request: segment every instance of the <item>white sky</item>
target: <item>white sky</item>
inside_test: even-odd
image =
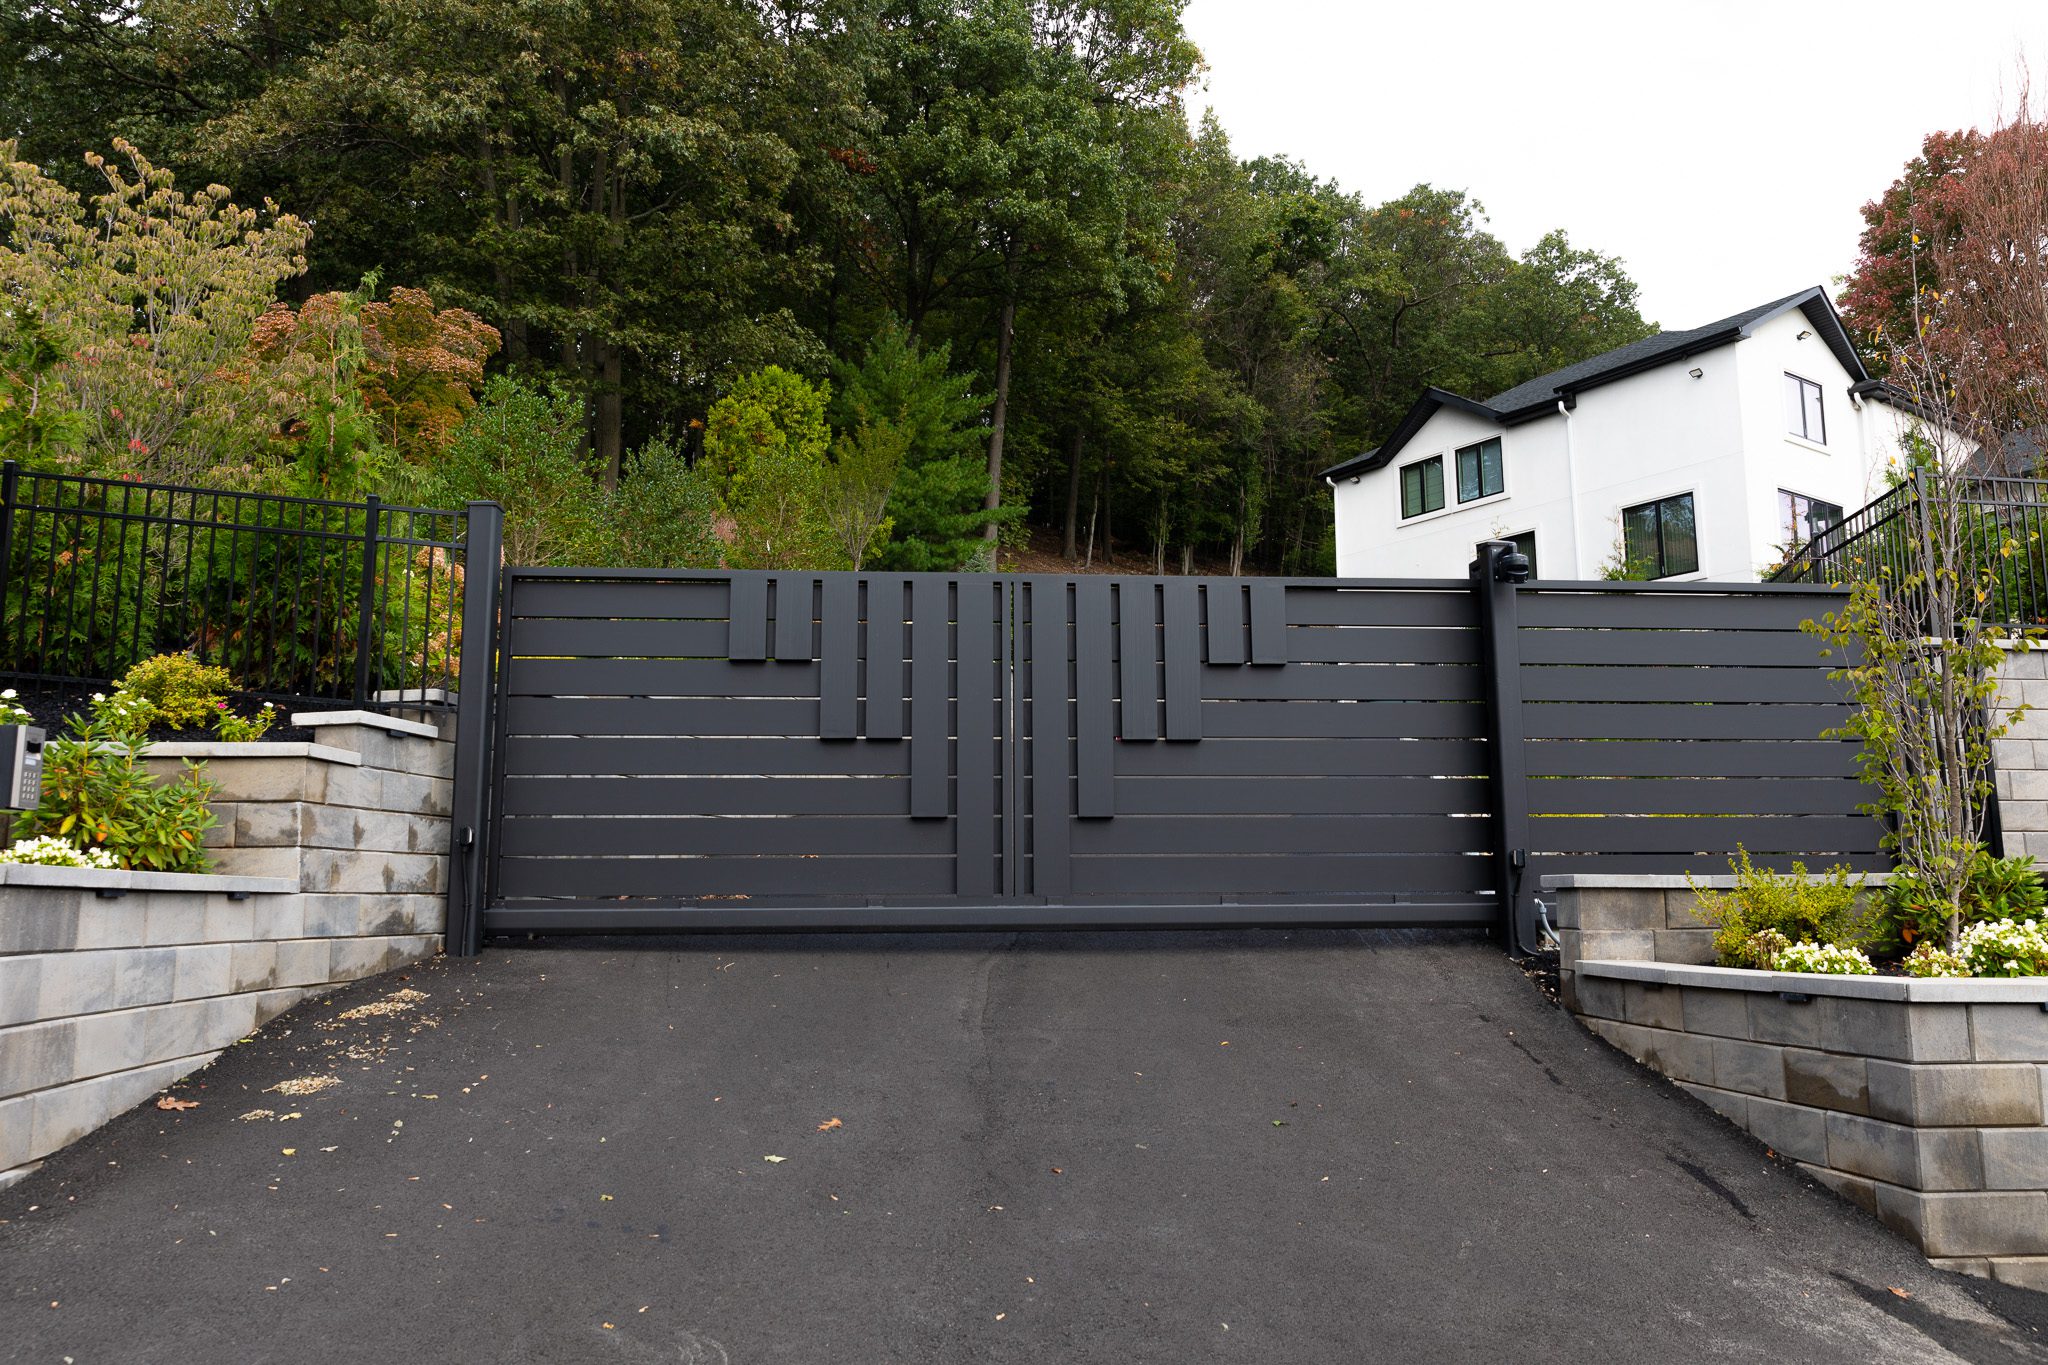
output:
[[[2048,0],[1809,0],[1598,3],[1594,0],[1191,0],[1184,21],[1210,66],[1190,109],[1214,108],[1240,157],[1281,153],[1377,203],[1422,182],[1467,190],[1486,206],[1492,231],[1518,253],[1551,227],[1565,227],[1574,244],[1621,256],[1641,288],[1644,315],[1669,328],[1690,328],[1812,284],[1832,285],[1853,266],[1860,208],[1894,180],[1928,131],[1994,123],[2023,54],[2048,87]]]

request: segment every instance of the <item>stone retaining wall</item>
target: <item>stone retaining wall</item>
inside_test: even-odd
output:
[[[2005,715],[2022,703],[2030,709],[2014,722],[2008,736],[1993,743],[1994,773],[2004,853],[2009,856],[2033,856],[2038,863],[2048,864],[2048,650],[2013,647],[2007,654],[2000,671],[1999,711]]]
[[[1702,954],[1692,892],[1678,879],[1649,877],[1545,878],[1562,941],[1563,1000],[1597,1036],[1667,1077],[1839,1193],[1871,1211],[1946,1268],[2048,1290],[2048,980],[1922,980],[1746,971],[1692,964]]]
[[[195,876],[0,865],[0,1185],[32,1170],[37,1161],[207,1063],[251,1030],[310,995],[438,952],[444,920],[452,751],[433,726],[360,713],[294,716],[293,724],[317,727],[323,743],[160,744],[148,760],[156,770],[174,770],[185,757],[204,761],[221,791],[214,805],[221,822],[207,839],[216,874]]]

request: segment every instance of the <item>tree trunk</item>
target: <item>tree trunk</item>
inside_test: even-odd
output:
[[[1015,312],[1014,293],[1006,293],[999,315],[995,395],[992,408],[988,466],[990,485],[984,503],[985,510],[994,511],[1001,506],[1001,482],[1012,352],[1012,340]],[[992,543],[998,539],[999,530],[997,522],[991,518],[983,526],[983,539]]]
[[[599,386],[595,399],[596,454],[603,467],[606,487],[615,491],[618,487],[622,470],[622,427],[623,423],[622,356],[620,349],[610,342],[601,342],[596,345]]]
[[[1091,497],[1091,504],[1089,517],[1084,568],[1092,568],[1095,545],[1097,515],[1100,504],[1100,486]]]
[[[1181,576],[1192,576],[1194,570],[1193,559],[1194,553],[1192,543],[1183,543],[1181,559]]]
[[[1068,480],[1064,522],[1063,554],[1070,563],[1075,559],[1077,552],[1078,507],[1082,480],[1082,455],[1085,437],[1084,429],[1077,424],[1070,432],[1068,440]]]

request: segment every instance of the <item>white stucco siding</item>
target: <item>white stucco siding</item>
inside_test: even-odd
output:
[[[1533,531],[1537,538],[1539,568],[1551,576],[1550,555],[1563,555],[1569,539],[1569,506],[1564,485],[1562,434],[1556,421],[1541,421],[1508,428],[1454,409],[1440,409],[1386,467],[1336,483],[1337,572],[1345,577],[1453,577],[1463,575],[1478,541]],[[1502,440],[1503,493],[1463,505],[1458,502],[1455,457],[1457,449],[1497,436]],[[1407,520],[1401,516],[1401,468],[1439,455],[1444,460],[1445,508]]]
[[[1854,381],[1804,314],[1796,310],[1759,325],[1734,351],[1742,379],[1741,411],[1752,577],[1780,562],[1783,537],[1780,489],[1824,500],[1852,512],[1884,491],[1886,468],[1898,451],[1896,411],[1878,402],[1858,404],[1848,392]],[[1812,442],[1792,433],[1787,403],[1788,373],[1821,385],[1826,442]]]

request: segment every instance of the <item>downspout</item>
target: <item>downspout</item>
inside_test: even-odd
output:
[[[1566,473],[1570,543],[1569,561],[1574,578],[1586,576],[1582,566],[1578,495],[1570,409],[1565,401],[1560,399],[1557,404],[1557,411],[1564,420]]]

